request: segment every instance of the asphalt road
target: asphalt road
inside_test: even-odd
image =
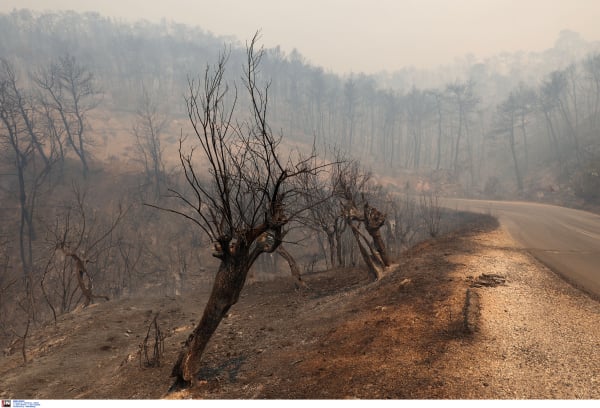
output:
[[[588,212],[556,206],[535,203],[456,199],[440,199],[440,203],[447,208],[485,213],[495,216],[517,242],[539,260],[577,287],[600,299],[600,216]]]

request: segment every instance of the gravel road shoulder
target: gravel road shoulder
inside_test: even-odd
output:
[[[574,288],[517,246],[506,231],[499,229],[471,238],[477,249],[476,253],[453,256],[450,260],[465,264],[456,273],[465,276],[474,276],[483,273],[498,274],[506,277],[506,284],[494,287],[484,287],[476,289],[480,298],[480,312],[479,331],[471,344],[452,344],[447,355],[449,365],[464,366],[465,362],[472,361],[472,366],[452,374],[448,372],[447,381],[466,385],[464,391],[454,390],[452,397],[468,398],[565,399],[600,399],[600,303]]]

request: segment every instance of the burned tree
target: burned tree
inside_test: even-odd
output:
[[[41,282],[41,287],[46,301],[55,316],[69,311],[83,300],[84,307],[92,303],[97,299],[109,300],[108,296],[97,294],[93,286],[94,272],[89,270],[90,265],[96,264],[104,258],[108,257],[111,250],[116,244],[117,228],[126,215],[126,209],[119,205],[110,218],[106,219],[96,208],[90,208],[86,202],[86,193],[74,184],[73,189],[74,201],[66,203],[62,209],[57,213],[54,225],[48,228],[49,232],[47,240],[51,247],[48,259]]]
[[[336,184],[337,194],[341,197],[342,216],[351,230],[370,275],[373,280],[379,280],[382,276],[382,268],[390,265],[389,257],[379,230],[385,223],[386,215],[368,203],[366,194],[369,187],[370,173],[362,170],[359,163],[355,161],[349,163],[336,166]],[[361,222],[371,237],[371,241],[360,231]]]
[[[507,100],[498,106],[498,111],[496,121],[497,122],[496,126],[495,133],[500,134],[506,134],[509,145],[514,167],[518,190],[520,194],[524,189],[523,178],[518,159],[517,142],[515,134],[515,129],[517,125],[518,115],[517,95],[512,91]]]
[[[342,246],[341,244],[342,236],[346,228],[346,223],[341,214],[339,208],[339,201],[335,199],[337,180],[337,172],[328,172],[323,178],[313,174],[304,174],[299,180],[303,190],[305,190],[311,202],[307,203],[309,208],[309,213],[303,218],[302,223],[318,233],[322,233],[326,234],[329,251],[328,262],[332,268],[343,265]],[[340,152],[333,152],[338,159],[342,160],[342,156]],[[337,164],[342,166],[342,161]]]
[[[380,228],[385,224],[386,219],[386,215],[374,207],[365,202],[363,206],[363,216],[362,220],[366,230],[372,238],[374,247],[379,255],[384,266],[390,266],[390,262],[383,239],[380,232]]]
[[[42,103],[49,113],[54,112],[60,119],[55,122],[54,127],[60,125],[66,136],[66,142],[79,159],[82,165],[82,174],[86,178],[89,171],[89,148],[91,141],[88,136],[87,113],[97,106],[97,96],[99,92],[94,79],[94,75],[86,68],[78,63],[74,56],[66,55],[61,57],[46,70],[40,70],[33,78],[41,92]]]
[[[455,113],[457,117],[457,122],[456,139],[454,143],[453,160],[454,176],[458,178],[460,167],[459,157],[461,149],[461,143],[463,136],[468,137],[469,123],[469,117],[479,102],[479,98],[474,93],[474,82],[470,80],[465,82],[457,82],[447,85],[446,90],[448,96],[447,100],[454,105]]]
[[[165,178],[165,168],[163,158],[163,152],[164,148],[161,145],[161,135],[167,123],[167,119],[165,115],[161,113],[156,99],[151,96],[144,87],[136,115],[137,117],[132,129],[136,142],[135,146],[137,155],[136,159],[143,164],[147,183],[153,187],[155,199],[159,197],[162,185]]]
[[[80,288],[82,294],[85,298],[84,307],[89,305],[95,299],[103,299],[107,301],[109,300],[108,296],[100,295],[95,295],[92,290],[92,281],[87,270],[87,264],[90,260],[83,259],[75,252],[71,250],[62,243],[57,248],[57,250],[61,251],[65,257],[71,258],[75,263],[76,274],[79,290]]]
[[[257,34],[248,45],[242,81],[247,92],[248,111],[245,117],[237,113],[238,95],[236,87],[230,88],[224,79],[225,69],[228,57],[227,53],[221,55],[216,66],[206,68],[202,81],[189,80],[189,90],[186,103],[196,145],[186,150],[186,140],[180,140],[179,154],[181,165],[189,192],[169,190],[182,206],[163,209],[183,216],[202,230],[214,244],[213,256],[221,261],[202,318],[188,338],[172,371],[175,378],[174,389],[191,385],[198,372],[203,352],[209,340],[228,311],[238,300],[250,267],[262,253],[272,253],[280,246],[286,233],[285,226],[305,209],[291,206],[292,201],[299,202],[304,192],[293,182],[302,174],[319,171],[314,165],[314,153],[306,158],[297,157],[284,160],[280,150],[281,137],[274,136],[267,121],[269,85],[259,87],[259,67],[264,51],[256,48]],[[202,169],[195,155],[197,146],[201,150],[207,170]]]
[[[9,61],[0,58],[0,158],[10,165],[16,179],[14,197],[18,203],[19,213],[19,228],[18,239],[21,264],[28,294],[31,290],[29,280],[33,271],[34,258],[33,253],[33,244],[36,239],[35,217],[42,186],[45,182],[55,160],[54,155],[54,150],[44,148],[43,130],[37,124],[38,116],[35,111],[32,99],[27,91],[20,86],[15,69]]]

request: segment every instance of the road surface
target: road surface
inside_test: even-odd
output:
[[[445,207],[459,210],[486,213],[497,217],[500,223],[505,227],[515,240],[539,260],[558,273],[575,286],[591,294],[596,298],[600,299],[600,216],[588,212],[550,205],[524,202],[512,202],[481,200],[451,199],[440,199],[440,203]]]

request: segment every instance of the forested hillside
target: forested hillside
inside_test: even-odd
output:
[[[191,193],[180,165],[179,140],[191,134],[188,100],[209,66],[218,63],[220,55],[226,55],[227,103],[248,104],[249,98],[239,71],[246,62],[246,39],[221,38],[199,29],[175,23],[123,22],[91,13],[39,13],[21,10],[0,16],[0,200],[0,344],[26,337],[30,325],[61,315],[98,298],[116,298],[143,291],[173,294],[211,281],[216,264],[205,236],[183,219],[145,204],[163,207],[174,191]],[[268,85],[268,115],[273,133],[283,136],[282,146],[288,150],[337,152],[341,157],[360,158],[363,167],[354,174],[353,186],[363,180],[372,197],[366,202],[363,189],[348,194],[359,208],[372,204],[388,214],[384,238],[394,256],[419,236],[436,236],[436,195],[539,199],[580,206],[600,203],[600,56],[598,43],[588,43],[573,32],[562,32],[553,48],[540,53],[504,54],[481,62],[469,57],[435,71],[410,70],[375,75],[355,74],[342,77],[306,62],[300,51],[284,52],[279,48],[266,49],[256,75]],[[342,237],[335,213],[332,220],[318,219],[336,206],[314,212],[311,225],[293,231],[295,242],[312,241],[312,245],[297,245],[295,255],[306,272],[320,263],[329,267],[357,264],[361,250],[348,229]],[[288,267],[271,255],[258,259],[262,270],[277,271]],[[305,185],[315,196],[333,186]],[[383,187],[407,194],[394,202]],[[435,195],[412,197],[425,191]]]
[[[576,33],[565,31],[559,35],[554,48],[541,52],[504,54],[478,62],[472,55],[436,70],[420,71],[409,68],[402,71],[369,76],[362,74],[340,77],[305,62],[300,52],[284,53],[279,48],[267,50],[261,74],[272,82],[270,90],[270,107],[273,118],[288,138],[343,145],[381,172],[410,169],[419,173],[443,172],[445,181],[458,182],[465,194],[479,194],[486,190],[499,196],[550,187],[529,181],[529,175],[551,168],[549,184],[562,184],[588,197],[585,173],[594,166],[599,103],[600,62],[595,53],[599,44],[586,42]],[[160,25],[143,21],[132,24],[121,22],[95,14],[59,13],[38,14],[22,9],[1,17],[2,40],[0,51],[4,57],[14,61],[25,81],[31,71],[35,71],[62,56],[70,55],[94,75],[101,99],[98,108],[120,114],[135,112],[144,89],[160,102],[161,112],[171,120],[185,115],[183,95],[186,91],[188,78],[197,76],[226,49],[230,49],[230,68],[243,64],[243,39],[219,38],[200,29],[164,21]],[[239,81],[236,69],[231,69],[225,74]],[[570,180],[576,176],[585,180]]]

